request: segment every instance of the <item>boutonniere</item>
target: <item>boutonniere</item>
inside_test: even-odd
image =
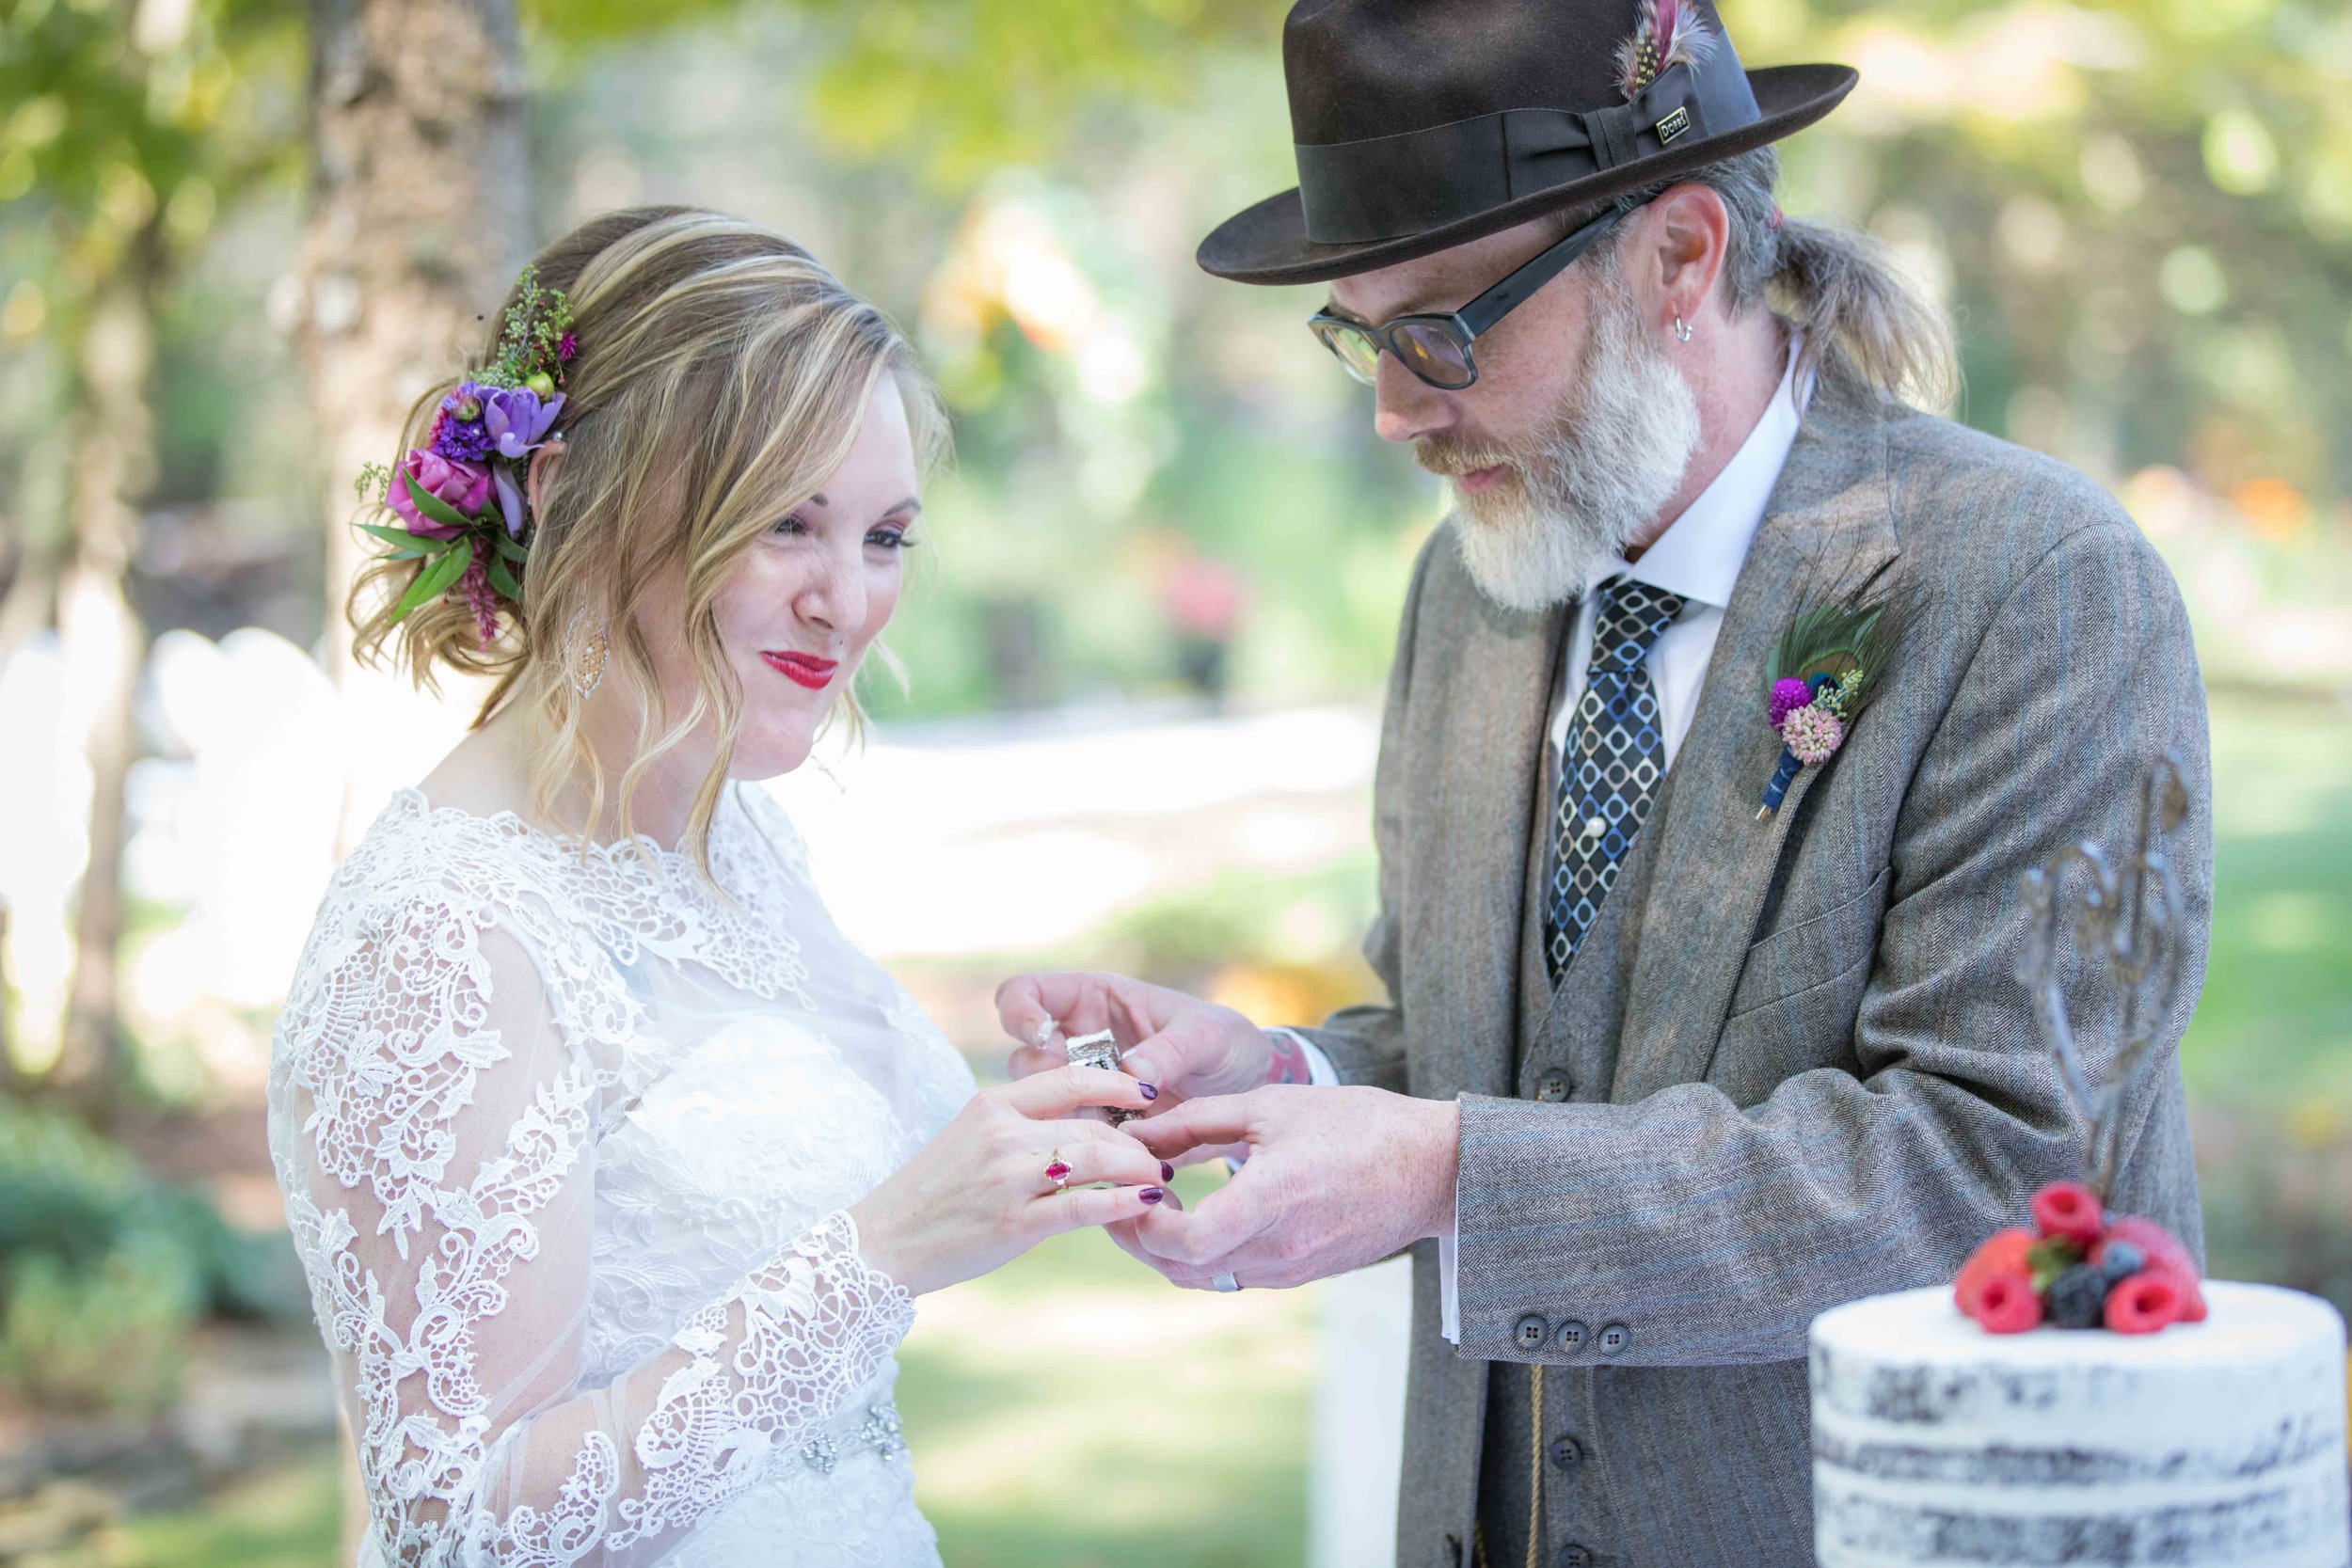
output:
[[[1876,594],[1808,594],[1800,600],[1790,624],[1776,644],[1769,672],[1767,720],[1784,744],[1778,764],[1763,793],[1759,820],[1776,812],[1801,769],[1824,763],[1840,749],[1852,723],[1879,689],[1918,611],[1916,598],[1899,587]]]

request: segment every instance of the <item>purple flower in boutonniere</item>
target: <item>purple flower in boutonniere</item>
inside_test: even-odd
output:
[[[1781,730],[1789,713],[1811,704],[1814,694],[1811,686],[1804,680],[1793,677],[1784,677],[1774,683],[1771,694],[1768,721],[1775,731]]]
[[[1825,764],[1844,744],[1854,720],[1877,690],[1919,610],[1916,594],[1899,584],[1876,595],[1830,595],[1802,599],[1773,655],[1766,718],[1784,745],[1777,766],[1763,793],[1759,819],[1778,810],[1801,768]]]

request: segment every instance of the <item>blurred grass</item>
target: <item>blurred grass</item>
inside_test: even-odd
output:
[[[938,1531],[948,1568],[1002,1568],[1043,1562],[1083,1568],[1251,1568],[1303,1560],[1308,1392],[1313,1370],[1312,1291],[1249,1292],[1229,1298],[1172,1291],[1095,1232],[1057,1238],[993,1275],[927,1299],[902,1354],[898,1398],[916,1463],[919,1502]],[[1214,1188],[1216,1178],[1187,1170],[1176,1185],[1188,1203]]]
[[[248,1483],[222,1495],[202,1511],[135,1520],[121,1531],[129,1538],[127,1554],[104,1560],[126,1568],[315,1568],[332,1562],[340,1515],[340,1458],[329,1454],[299,1467]]]
[[[2199,1009],[2183,1047],[2183,1069],[2192,1101],[2331,1124],[2341,1137],[2352,1127],[2352,711],[2337,701],[2225,691],[2211,702],[2216,832],[2216,914],[2210,960]]]
[[[903,1355],[899,1398],[917,1466],[919,1501],[939,1530],[948,1568],[1051,1564],[1075,1568],[1253,1568],[1303,1559],[1308,1395],[1314,1370],[1311,1292],[1248,1292],[1229,1298],[1169,1291],[1095,1233],[1060,1238],[987,1277],[927,1299]],[[2352,1130],[2352,712],[2331,702],[2223,691],[2214,698],[2217,912],[2204,995],[2182,1055],[2193,1101],[2257,1130],[2241,1148],[2344,1146]],[[202,1511],[153,1517],[107,1533],[104,1552],[73,1560],[73,1568],[326,1564],[331,1558],[336,1500],[333,1459],[225,1494]],[[1297,879],[1233,879],[1123,918],[1110,935],[1178,969],[1232,951],[1207,940],[1257,937],[1286,910],[1356,903],[1369,863],[1356,859]],[[2275,1180],[2240,1175],[2233,1143],[2217,1140],[2202,1151],[2217,1272],[2296,1282],[2304,1243],[2286,1249]],[[1194,1201],[1216,1179],[1187,1171],[1178,1188]],[[2339,1240],[2344,1216],[2320,1198]]]

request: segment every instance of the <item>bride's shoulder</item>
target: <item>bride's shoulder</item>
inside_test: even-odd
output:
[[[503,927],[518,936],[545,938],[569,919],[578,902],[564,889],[564,868],[530,829],[511,813],[483,814],[430,800],[420,787],[395,789],[380,813],[333,873],[318,910],[302,968],[331,967],[354,947],[389,942],[426,960],[455,959],[475,946],[470,935],[489,927]]]

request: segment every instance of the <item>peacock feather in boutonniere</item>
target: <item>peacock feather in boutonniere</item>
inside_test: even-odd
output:
[[[1907,586],[1900,584],[1881,592],[1809,594],[1800,600],[1789,626],[1775,645],[1769,671],[1768,721],[1784,743],[1779,762],[1764,792],[1758,819],[1776,812],[1801,768],[1824,763],[1840,749],[1853,721],[1877,692],[1920,611],[1918,598]]]

